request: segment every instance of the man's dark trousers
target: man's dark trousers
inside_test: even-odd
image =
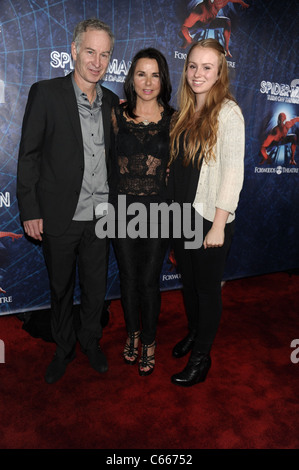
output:
[[[74,354],[77,338],[83,350],[87,351],[96,348],[102,335],[101,315],[105,298],[107,274],[108,252],[109,243],[107,238],[101,239],[96,236],[95,231],[96,220],[86,222],[73,220],[63,235],[53,236],[46,233],[43,234],[43,249],[50,282],[52,316],[51,325],[53,338],[57,345],[56,356],[62,359],[71,359]],[[73,314],[73,296],[76,280],[76,263],[78,263],[78,274],[81,291],[80,326],[79,331],[75,332]]]

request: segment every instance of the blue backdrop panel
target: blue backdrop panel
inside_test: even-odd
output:
[[[244,113],[246,128],[245,179],[237,215],[235,236],[223,279],[230,279],[299,267],[298,239],[299,235],[298,209],[299,205],[298,180],[299,176],[298,165],[291,165],[291,143],[280,142],[267,149],[272,163],[261,164],[261,145],[277,122],[280,113],[285,113],[287,122],[299,115],[299,76],[297,63],[299,10],[297,0],[282,3],[278,0],[250,0],[238,3],[223,0],[222,7],[208,23],[202,14],[206,8],[211,8],[213,1],[119,0],[0,0],[0,272],[0,315],[47,307],[49,303],[48,280],[40,245],[29,241],[23,234],[19,218],[16,196],[16,171],[22,119],[30,86],[36,81],[70,73],[73,68],[70,53],[73,29],[81,19],[97,16],[109,24],[116,35],[115,49],[103,84],[123,98],[123,83],[133,55],[141,48],[152,46],[161,50],[168,60],[173,88],[172,102],[176,107],[176,94],[187,49],[185,48],[180,28],[192,10],[198,13],[198,22],[188,31],[195,42],[204,37],[215,37],[225,45],[225,25],[231,29],[228,48],[231,53],[227,57],[233,91]],[[168,251],[161,274],[161,290],[180,288],[180,276],[176,269],[172,253]],[[119,298],[119,285],[117,264],[112,250],[110,256],[107,298]],[[298,139],[299,123],[295,123],[286,132],[293,144]],[[296,146],[295,159],[299,165],[299,152]],[[74,301],[80,302],[78,286]]]

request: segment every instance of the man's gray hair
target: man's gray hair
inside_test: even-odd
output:
[[[111,48],[110,53],[112,53],[114,45],[115,38],[110,28],[107,24],[96,18],[93,18],[84,20],[77,24],[74,31],[73,36],[73,41],[75,45],[77,53],[79,52],[80,47],[82,38],[82,34],[88,30],[92,30],[105,31],[109,35],[111,42]]]

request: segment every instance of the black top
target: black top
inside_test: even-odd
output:
[[[127,196],[127,202],[131,202],[142,199],[143,203],[166,201],[166,181],[165,183],[167,165],[169,160],[169,128],[172,111],[165,110],[161,115],[160,121],[156,123],[152,122],[147,125],[141,122],[137,124],[132,120],[128,120],[124,115],[124,106],[120,105],[114,108],[115,116],[112,120],[114,140],[112,154],[114,173],[113,184],[110,183],[112,203],[116,196],[123,194]]]
[[[172,201],[180,203],[178,204],[189,203],[193,204],[195,197],[199,178],[202,162],[198,165],[198,157],[200,152],[200,148],[195,159],[194,165],[190,162],[188,166],[183,166],[183,134],[180,139],[180,143],[179,154],[170,167],[170,171],[168,183],[168,198]]]

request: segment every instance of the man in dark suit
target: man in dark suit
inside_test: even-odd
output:
[[[118,103],[118,98],[114,93],[99,84],[107,69],[114,44],[114,37],[108,25],[97,19],[81,21],[75,29],[71,50],[75,69],[69,76],[38,82],[31,87],[24,116],[19,154],[17,187],[20,215],[26,234],[36,240],[41,240],[50,283],[52,316],[51,321],[52,334],[57,346],[54,357],[47,369],[45,377],[47,383],[54,383],[64,375],[67,365],[74,359],[77,338],[93,369],[101,373],[108,369],[107,360],[99,345],[99,340],[102,336],[101,317],[105,296],[108,259],[108,240],[98,238],[95,233],[96,216],[95,209],[99,203],[108,202],[108,156],[110,141],[110,123],[111,107]],[[74,331],[72,308],[77,265],[81,290],[80,330]]]

